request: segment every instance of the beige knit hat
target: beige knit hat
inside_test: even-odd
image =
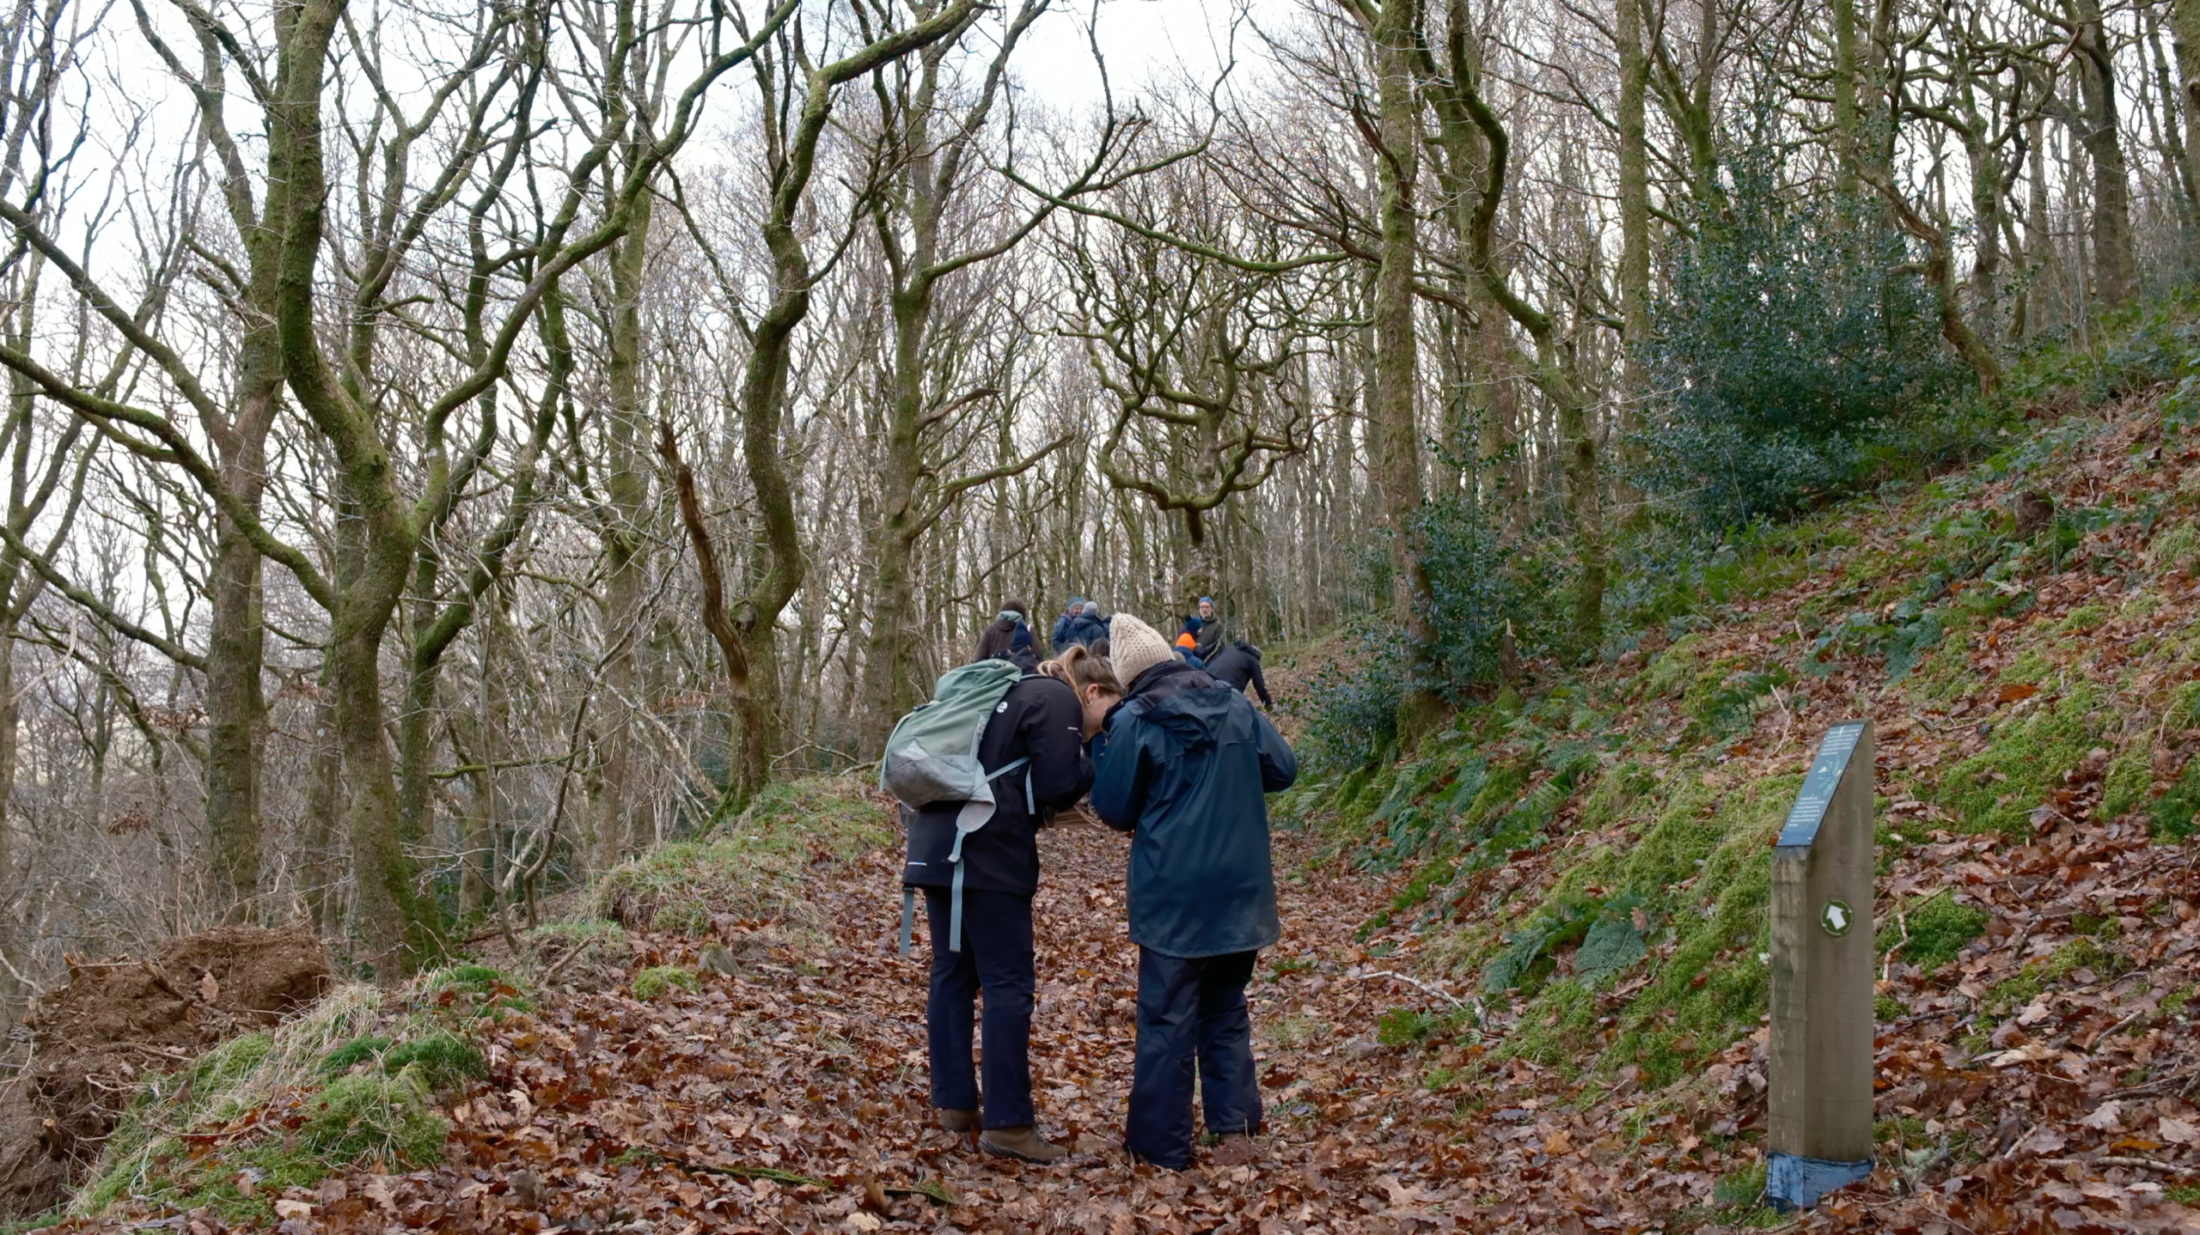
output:
[[[1175,660],[1176,656],[1168,641],[1155,629],[1130,614],[1119,612],[1112,617],[1110,629],[1110,658],[1119,680],[1128,690],[1140,675],[1158,665]]]

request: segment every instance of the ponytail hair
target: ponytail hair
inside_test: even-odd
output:
[[[1082,700],[1085,688],[1098,686],[1103,693],[1120,698],[1124,692],[1110,661],[1083,645],[1071,644],[1053,659],[1040,664],[1039,671],[1064,682],[1077,691]]]

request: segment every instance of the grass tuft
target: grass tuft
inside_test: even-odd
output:
[[[645,1001],[653,1001],[673,989],[690,992],[699,990],[699,980],[693,971],[678,966],[661,966],[642,970],[633,980],[631,989],[635,998]]]

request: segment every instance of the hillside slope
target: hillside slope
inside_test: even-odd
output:
[[[1407,760],[1296,790],[1292,811],[1361,865],[1410,873],[1409,887],[1364,932],[1374,948],[1413,947],[1474,1006],[1415,1028],[1433,1048],[1487,1052],[1458,1091],[1464,1111],[1495,1110],[1474,1155],[1516,1181],[1565,1180],[1582,1156],[1628,1162],[1635,1188],[1676,1181],[1695,1194],[1694,1221],[1749,1221],[1761,1175],[1769,847],[1818,739],[1833,721],[1870,716],[1878,725],[1881,1172],[1838,1211],[1877,1227],[1982,1230],[2200,1228],[2199,1040],[2189,1002],[2200,974],[2200,846],[2192,841],[2200,782],[2200,449],[2190,382],[2154,382],[2079,412],[2067,390],[2041,398],[2041,424],[1988,461],[1923,485],[1894,486],[1736,545],[1679,585],[1694,612],[1642,633],[1621,656],[1470,709]]]

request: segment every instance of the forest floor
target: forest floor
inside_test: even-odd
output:
[[[1258,1163],[1171,1173],[1132,1165],[1117,1147],[1131,1062],[1134,950],[1124,936],[1121,839],[1085,822],[1047,832],[1038,905],[1040,987],[1031,1059],[1042,1125],[1080,1153],[1048,1168],[989,1158],[932,1122],[924,1059],[924,944],[905,960],[893,953],[895,853],[815,863],[804,891],[831,924],[832,944],[754,952],[711,971],[699,939],[636,931],[623,965],[538,992],[535,1009],[486,1031],[491,1077],[444,1108],[453,1128],[446,1165],[403,1174],[360,1168],[277,1201],[283,1231],[422,1229],[664,1233],[906,1230],[1140,1232],[1678,1231],[1715,1229],[1750,1205],[1719,1193],[1754,1151],[1716,1146],[1761,1103],[1762,1035],[1731,1046],[1673,1101],[1621,1092],[1591,1104],[1564,1072],[1457,1044],[1432,1054],[1385,1031],[1406,1009],[1440,1010],[1448,996],[1420,972],[1411,932],[1355,938],[1358,926],[1393,898],[1398,882],[1326,860],[1309,836],[1278,835],[1284,943],[1264,955],[1251,995],[1268,1122]],[[1991,1156],[1920,1191],[1912,1178],[1941,1164],[1896,1158],[1871,1183],[1795,1224],[1811,1230],[2197,1230],[2195,1212],[2168,1201],[2158,1180],[2168,1161],[2200,1166],[2192,1094],[2200,1045],[2133,1024],[2160,1006],[2115,1002],[2132,985],[2089,973],[2027,1007],[2010,1044],[1966,1068],[1943,1064],[1959,1018],[1929,1012],[1890,1026],[1880,1043],[1881,1087],[1960,1114],[1966,1101],[1997,1127]],[[2192,854],[2102,832],[2007,858],[1970,844],[1938,857],[1963,879],[2002,884],[2042,865],[2083,870],[2122,896],[2200,898]],[[2013,936],[1969,966],[1973,983],[2016,968],[2029,950]],[[2190,986],[2195,950],[2154,970],[2166,990]],[[2169,1066],[2138,1086],[2111,1079],[2148,1060]],[[643,975],[675,969],[696,979],[647,985]],[[2200,931],[2191,916],[2156,951]],[[204,1211],[177,1229],[220,1230]]]
[[[490,1034],[493,1081],[455,1105],[453,1166],[409,1175],[335,1178],[309,1194],[313,1224],[432,1226],[535,1233],[549,1228],[670,1232],[923,1229],[1126,1232],[1218,1229],[1454,1230],[1478,1189],[1454,1141],[1453,1096],[1425,1085],[1417,1056],[1376,1042],[1378,1017],[1422,993],[1394,972],[1412,970],[1410,955],[1370,964],[1354,930],[1392,894],[1391,881],[1316,860],[1308,837],[1278,837],[1284,943],[1265,954],[1251,992],[1268,1124],[1260,1163],[1173,1173],[1132,1166],[1118,1146],[1132,1058],[1135,951],[1124,931],[1124,840],[1079,816],[1044,833],[1032,1073],[1043,1128],[1079,1154],[1048,1168],[983,1156],[965,1139],[939,1130],[928,1101],[924,1021],[926,945],[895,955],[897,852],[815,865],[806,892],[831,923],[831,947],[752,956],[712,973],[692,938],[637,933],[632,973],[675,965],[699,976],[693,991],[670,985],[648,1000],[634,998],[631,980],[614,989],[545,992],[537,1015],[509,1020]]]

